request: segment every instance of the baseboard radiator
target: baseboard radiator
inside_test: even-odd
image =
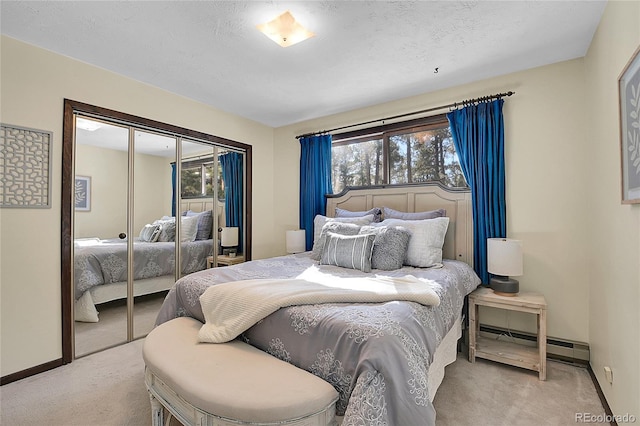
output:
[[[550,337],[547,337],[547,357],[564,361],[580,364],[588,364],[590,357],[588,344],[582,342],[578,342]],[[535,334],[526,332],[510,330],[500,327],[480,324],[480,335],[487,338],[495,339],[499,337],[520,344],[530,346],[537,346],[537,338]]]

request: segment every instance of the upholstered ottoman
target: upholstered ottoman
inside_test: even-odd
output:
[[[183,424],[209,426],[246,424],[257,425],[281,425],[310,426],[335,424],[335,405],[338,395],[332,386],[314,375],[270,355],[238,340],[222,344],[198,343],[197,334],[203,323],[190,318],[176,318],[157,327],[146,337],[143,348],[143,357],[146,365],[145,382],[150,395],[152,408],[152,425],[163,426],[163,406]]]

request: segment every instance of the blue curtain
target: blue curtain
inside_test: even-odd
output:
[[[318,214],[325,215],[326,203],[325,194],[332,193],[331,172],[331,145],[332,139],[331,135],[316,135],[300,139],[301,148],[300,163],[300,196],[299,215],[300,229],[306,230],[306,251],[311,250],[313,245],[313,225],[314,217]]]
[[[239,242],[238,251],[242,253],[243,233],[243,155],[235,152],[228,152],[218,157],[222,168],[222,177],[224,181],[225,189],[225,221],[227,227],[239,227]]]
[[[498,99],[491,102],[486,102],[468,106],[462,109],[453,111],[447,114],[455,147],[459,157],[463,173],[471,189],[474,231],[474,269],[484,284],[489,284],[489,274],[487,270],[487,238],[506,237],[505,167],[504,152],[504,127],[502,109],[504,100]]]
[[[176,217],[176,164],[172,162],[171,166],[172,184],[172,206],[171,208],[172,216]]]

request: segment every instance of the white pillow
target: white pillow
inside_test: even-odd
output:
[[[199,216],[197,215],[195,216],[181,216],[181,242],[195,241],[197,233],[198,227]]]
[[[320,215],[316,215],[314,219],[314,238],[313,240],[315,244],[319,237],[322,231],[323,226],[328,222],[334,221],[338,222],[347,223],[351,223],[362,226],[371,224],[374,220],[374,215],[370,214],[371,215],[367,215],[359,217],[347,217],[331,218],[324,216]]]
[[[380,225],[393,226],[401,226],[408,230],[411,234],[405,260],[406,265],[417,267],[426,267],[441,266],[442,262],[443,248],[445,237],[449,222],[449,217],[440,217],[435,219],[415,220],[387,219],[380,223]]]

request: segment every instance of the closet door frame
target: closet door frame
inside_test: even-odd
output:
[[[62,318],[62,363],[66,364],[72,362],[74,358],[73,289],[73,239],[74,191],[75,115],[77,114],[110,120],[123,123],[143,129],[156,130],[174,135],[179,140],[183,138],[200,140],[214,146],[227,147],[242,151],[245,157],[245,192],[244,196],[245,212],[245,259],[251,260],[252,197],[251,193],[252,171],[252,149],[251,145],[212,135],[96,106],[64,98],[62,154],[61,222],[61,296]]]

